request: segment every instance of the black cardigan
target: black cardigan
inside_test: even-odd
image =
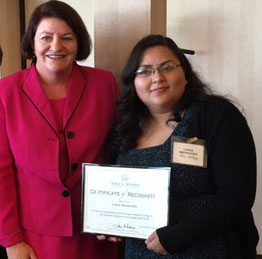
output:
[[[251,210],[254,201],[256,190],[256,155],[254,142],[249,128],[244,117],[235,106],[226,101],[200,101],[195,103],[189,108],[193,110],[193,119],[188,121],[188,132],[181,134],[185,137],[197,137],[206,141],[208,160],[207,171],[211,176],[213,184],[213,196],[211,200],[192,217],[187,217],[180,221],[157,230],[160,240],[164,248],[171,254],[188,247],[192,246],[199,241],[207,239],[213,236],[222,235],[225,240],[229,258],[240,259],[251,259],[255,258],[256,248],[258,241],[258,233],[255,226]],[[180,134],[177,131],[175,135]]]

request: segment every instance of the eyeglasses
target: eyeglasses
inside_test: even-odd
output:
[[[158,73],[166,74],[175,71],[179,66],[180,68],[181,64],[176,64],[173,62],[169,62],[162,65],[157,68],[150,67],[144,66],[139,67],[137,71],[135,73],[136,76],[141,77],[148,77],[155,74],[156,71],[160,72]]]

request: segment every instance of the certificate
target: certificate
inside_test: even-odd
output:
[[[86,233],[103,234],[113,236],[118,236],[145,239],[155,230],[168,224],[168,207],[169,195],[170,167],[149,167],[151,168],[136,167],[110,166],[84,163],[82,169],[83,169],[82,192],[82,232]]]

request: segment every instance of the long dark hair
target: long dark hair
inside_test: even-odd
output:
[[[113,149],[113,152],[123,152],[129,149],[136,147],[138,137],[141,135],[142,131],[141,125],[151,116],[145,104],[141,101],[137,95],[134,84],[135,74],[141,62],[144,52],[149,48],[157,46],[164,46],[170,49],[173,53],[180,61],[184,72],[187,83],[183,96],[176,104],[173,110],[173,120],[177,122],[181,121],[181,116],[184,110],[191,105],[194,100],[221,98],[212,94],[210,89],[202,82],[192,68],[188,60],[182,51],[172,39],[159,35],[148,35],[137,43],[132,51],[122,72],[123,92],[123,96],[118,101],[118,106],[121,118],[120,122],[117,126],[114,132],[112,145]]]
[[[76,60],[80,61],[86,59],[89,55],[91,51],[91,39],[89,34],[80,16],[72,7],[65,3],[60,1],[56,1],[52,0],[44,3],[35,8],[34,12],[32,14],[30,19],[28,28],[23,38],[22,43],[22,54],[24,58],[29,59],[34,59],[34,39],[37,28],[40,22],[45,18],[57,18],[65,21],[75,34],[77,38],[78,48],[78,52],[76,58]]]

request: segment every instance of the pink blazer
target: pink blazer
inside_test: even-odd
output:
[[[5,78],[0,81],[0,242],[4,247],[22,241],[21,227],[42,234],[61,236],[69,236],[73,235],[72,212],[80,221],[81,167],[82,162],[104,163],[106,154],[104,147],[115,118],[116,100],[118,91],[115,80],[111,73],[97,69],[79,66],[75,64],[71,76],[64,110],[63,129],[58,128],[47,97],[41,85],[34,64],[28,69]],[[65,134],[68,148],[68,154],[70,174],[64,183],[60,178],[59,171],[59,134]]]

